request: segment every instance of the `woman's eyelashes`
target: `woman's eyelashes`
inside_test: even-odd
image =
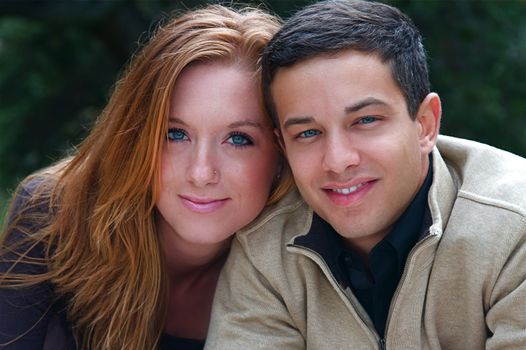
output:
[[[245,133],[236,131],[230,133],[225,142],[230,145],[234,147],[239,148],[250,146],[254,144],[253,140],[250,136]],[[173,142],[179,142],[186,141],[190,140],[190,139],[184,130],[179,128],[170,128],[167,133],[167,137],[168,141]]]
[[[240,147],[245,147],[253,145],[254,143],[251,137],[250,136],[246,134],[241,132],[236,131],[231,133],[227,140],[228,143],[237,148]]]
[[[167,133],[167,138],[169,141],[176,142],[184,141],[189,139],[184,130],[183,129],[175,128],[170,128]]]

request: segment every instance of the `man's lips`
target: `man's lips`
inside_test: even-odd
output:
[[[199,198],[183,195],[178,195],[181,199],[184,206],[190,210],[194,212],[201,213],[209,213],[214,211],[218,209],[224,205],[229,199],[227,198],[214,199],[208,198]]]
[[[339,205],[349,205],[357,202],[365,196],[372,188],[377,182],[377,179],[364,179],[357,181],[353,181],[349,183],[345,184],[333,184],[325,186],[321,189],[326,193],[330,200]]]
[[[364,186],[367,183],[362,183],[364,182],[349,187],[339,188],[335,188],[330,190],[332,191],[341,194],[346,195],[350,194],[356,191],[360,188]]]

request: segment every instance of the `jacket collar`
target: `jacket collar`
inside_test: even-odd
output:
[[[433,162],[433,180],[428,197],[428,205],[431,213],[432,223],[429,228],[430,234],[441,236],[447,225],[457,194],[460,180],[454,169],[448,166],[439,152],[441,138],[439,135],[439,146],[434,148],[432,152]]]

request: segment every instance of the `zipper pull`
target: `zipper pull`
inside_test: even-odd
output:
[[[379,344],[380,350],[386,350],[386,342],[384,338],[383,338],[379,340]]]

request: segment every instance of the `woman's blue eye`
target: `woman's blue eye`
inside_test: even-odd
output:
[[[248,146],[253,144],[253,141],[247,135],[240,133],[234,133],[228,138],[227,142],[233,145],[233,146],[240,147]]]
[[[361,118],[359,121],[360,124],[369,124],[374,122],[378,119],[376,117],[372,116],[368,116]]]
[[[301,138],[310,138],[320,134],[320,131],[312,129],[310,129],[305,131],[304,131],[299,134],[298,137]]]
[[[187,135],[185,134],[184,130],[176,128],[170,128],[167,133],[167,137],[169,141],[182,141],[188,139]]]

